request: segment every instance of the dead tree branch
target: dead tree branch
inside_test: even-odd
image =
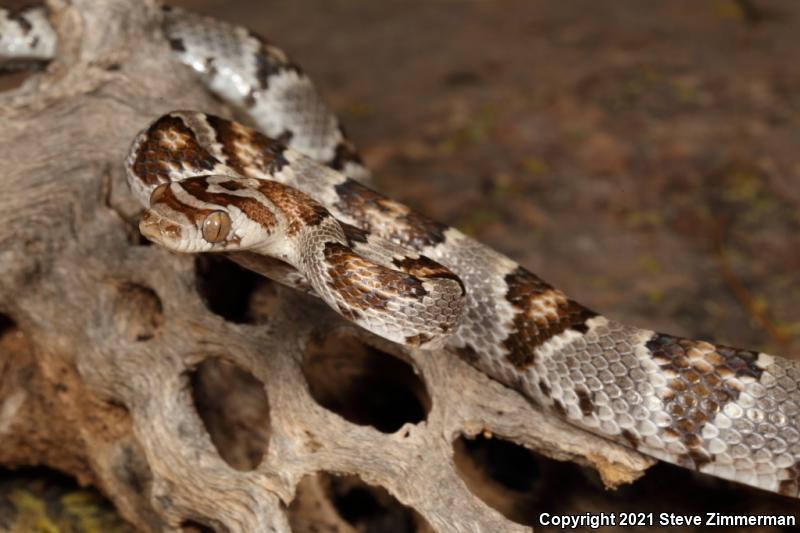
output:
[[[197,289],[203,278],[194,258],[139,244],[132,222],[140,208],[127,191],[121,162],[135,133],[155,117],[175,109],[188,108],[226,114],[220,103],[208,96],[191,73],[173,62],[158,29],[160,11],[152,0],[78,0],[50,5],[60,39],[58,57],[43,74],[33,76],[17,89],[0,94],[0,182],[0,311],[7,317],[0,364],[0,465],[50,465],[102,489],[126,518],[144,531],[173,531],[192,520],[220,531],[290,531],[287,508],[301,479],[322,471],[357,475],[370,484],[382,486],[439,531],[509,531],[522,530],[471,494],[454,469],[452,440],[489,431],[557,459],[594,464],[611,486],[637,477],[649,463],[640,456],[544,416],[514,392],[490,380],[450,353],[417,353],[362,337],[411,364],[423,378],[432,406],[425,420],[388,434],[350,422],[315,402],[301,368],[310,342],[340,330],[343,335],[359,335],[316,302],[294,292],[272,287],[274,301],[265,316],[249,324],[234,323],[212,312]],[[268,418],[253,420],[244,404],[233,404],[222,416],[242,421],[242,430],[258,441],[264,457],[253,469],[234,469],[214,443],[196,409],[190,379],[201,362],[218,356],[243,371],[227,377],[231,395],[243,387],[239,374],[261,383],[269,404]]]

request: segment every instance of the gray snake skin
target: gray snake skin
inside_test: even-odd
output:
[[[249,113],[259,130],[199,112],[176,112],[159,118],[138,135],[125,162],[131,189],[147,209],[139,226],[147,237],[168,248],[186,252],[219,251],[247,254],[245,264],[282,282],[313,292],[346,318],[393,341],[424,347],[444,345],[485,373],[580,428],[674,464],[796,498],[800,496],[800,363],[780,357],[673,336],[621,324],[587,309],[518,264],[450,227],[430,220],[360,183],[368,174],[339,125],[304,74],[282,52],[239,27],[165,7],[163,31],[178,60],[197,71],[210,89]],[[41,11],[0,12],[0,57],[43,59],[54,52],[53,33]]]

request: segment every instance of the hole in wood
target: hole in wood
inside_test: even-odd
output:
[[[162,304],[156,292],[149,288],[135,283],[122,283],[117,288],[117,292],[113,307],[113,323],[120,336],[129,341],[145,341],[153,338],[164,321]]]
[[[349,421],[361,425],[370,425],[385,433],[391,433],[398,430],[406,423],[418,423],[424,420],[431,407],[431,401],[424,384],[409,364],[393,356],[364,344],[350,335],[340,332],[334,332],[321,339],[316,339],[309,343],[303,362],[302,370],[309,385],[311,394],[319,404],[340,415]]]
[[[297,532],[323,531],[327,532],[348,531],[352,529],[346,521],[341,517],[329,498],[325,486],[326,474],[305,475],[295,487],[295,495],[287,510],[291,530]]]
[[[527,525],[539,525],[538,520],[540,493],[539,489],[542,485],[543,471],[547,468],[546,461],[525,448],[510,441],[495,437],[490,438],[480,435],[473,439],[461,437],[454,442],[454,461],[458,472],[469,488],[476,496],[511,520]]]
[[[541,459],[549,468],[549,473],[537,505],[538,510],[556,515],[580,515],[590,510],[612,514],[629,513],[633,516],[639,516],[643,513],[653,513],[656,527],[639,527],[641,531],[656,529],[661,514],[676,513],[678,509],[681,515],[706,517],[706,513],[747,516],[789,514],[796,508],[796,500],[765,491],[695,472],[666,463],[660,462],[649,469],[646,474],[634,483],[622,486],[615,490],[606,490],[596,470],[568,462],[560,462]],[[704,524],[692,527],[673,528],[686,532],[704,532],[710,529]],[[544,531],[559,531],[554,527],[536,529]],[[599,531],[615,531],[610,527],[601,527]],[[788,531],[796,528],[779,528],[773,531]],[[630,531],[630,528],[617,527],[616,531]]]
[[[346,531],[373,532],[400,533],[433,532],[432,528],[423,517],[413,509],[402,504],[382,487],[370,485],[361,480],[358,476],[350,475],[339,476],[324,472],[313,476],[307,476],[298,484],[295,498],[289,508],[289,518],[293,531]]]
[[[17,329],[14,320],[6,314],[0,313],[0,337],[1,337]]]
[[[215,533],[215,529],[193,520],[187,520],[181,523],[181,528],[184,533]]]
[[[16,89],[23,85],[27,79],[43,71],[47,68],[49,61],[35,59],[17,58],[11,59],[5,58],[0,60],[0,92],[9,91]]]
[[[240,266],[222,256],[214,254],[198,254],[195,262],[199,292],[209,310],[231,322],[252,324],[264,322],[276,301],[275,288],[271,281],[264,277]]]
[[[193,398],[197,411],[221,457],[232,467],[241,471],[253,470],[258,466],[267,450],[270,434],[269,406],[263,383],[246,371],[235,365],[220,358],[212,357],[205,360],[196,367],[190,376]]]
[[[792,499],[694,472],[665,463],[658,463],[634,483],[608,491],[596,470],[569,462],[550,460],[504,439],[479,436],[473,440],[461,437],[454,442],[454,460],[458,473],[473,493],[509,519],[519,523],[536,527],[537,531],[561,531],[556,527],[541,527],[539,520],[541,513],[553,515],[582,515],[588,511],[610,513],[653,513],[657,521],[659,513],[670,513],[680,508],[682,514],[703,516],[712,511],[727,515],[750,515],[779,513],[795,503]],[[682,529],[688,531],[706,531],[702,527]],[[616,528],[621,532],[630,528]],[[609,527],[601,531],[616,530]]]

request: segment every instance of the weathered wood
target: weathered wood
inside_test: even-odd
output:
[[[226,114],[220,103],[209,97],[191,73],[173,62],[158,31],[159,11],[153,1],[78,0],[50,5],[60,37],[59,56],[44,73],[31,77],[19,88],[0,94],[0,220],[0,311],[10,321],[0,347],[0,465],[49,465],[99,487],[127,519],[145,531],[175,531],[190,520],[223,531],[290,531],[287,508],[301,479],[320,471],[358,475],[366,482],[383,487],[440,531],[522,531],[469,492],[454,468],[452,442],[459,436],[488,432],[515,441],[549,457],[595,465],[610,486],[634,479],[650,464],[647,459],[543,415],[514,392],[492,381],[449,353],[410,352],[355,331],[309,297],[277,287],[265,315],[251,324],[235,324],[211,312],[198,291],[199,277],[194,258],[139,244],[133,221],[140,208],[127,191],[121,163],[136,132],[157,116],[175,109],[188,108]],[[326,335],[337,327],[411,363],[422,376],[433,405],[425,421],[389,434],[351,423],[319,405],[311,395],[300,366],[310,339]],[[216,448],[194,406],[189,375],[198,364],[211,357],[221,357],[262,383],[269,402],[268,421],[245,404],[229,403],[227,417],[237,420],[264,455],[255,469],[229,464]],[[246,385],[235,373],[223,375],[231,391]]]

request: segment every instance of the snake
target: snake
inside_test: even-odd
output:
[[[303,70],[278,48],[244,28],[177,8],[164,7],[161,30],[175,60],[194,70],[207,88],[242,111],[251,125],[196,111],[176,111],[155,119],[136,136],[124,164],[131,191],[145,209],[138,226],[145,237],[170,250],[185,253],[220,252],[254,270],[287,285],[315,294],[340,315],[373,333],[400,344],[421,349],[441,348],[458,356],[493,379],[518,392],[547,413],[595,435],[681,467],[795,498],[800,497],[800,362],[770,354],[671,335],[621,323],[586,308],[521,265],[450,226],[432,220],[367,186],[370,175],[338,121]],[[14,12],[0,9],[0,58],[4,60],[48,60],[56,51],[55,35],[42,9],[34,8]]]

